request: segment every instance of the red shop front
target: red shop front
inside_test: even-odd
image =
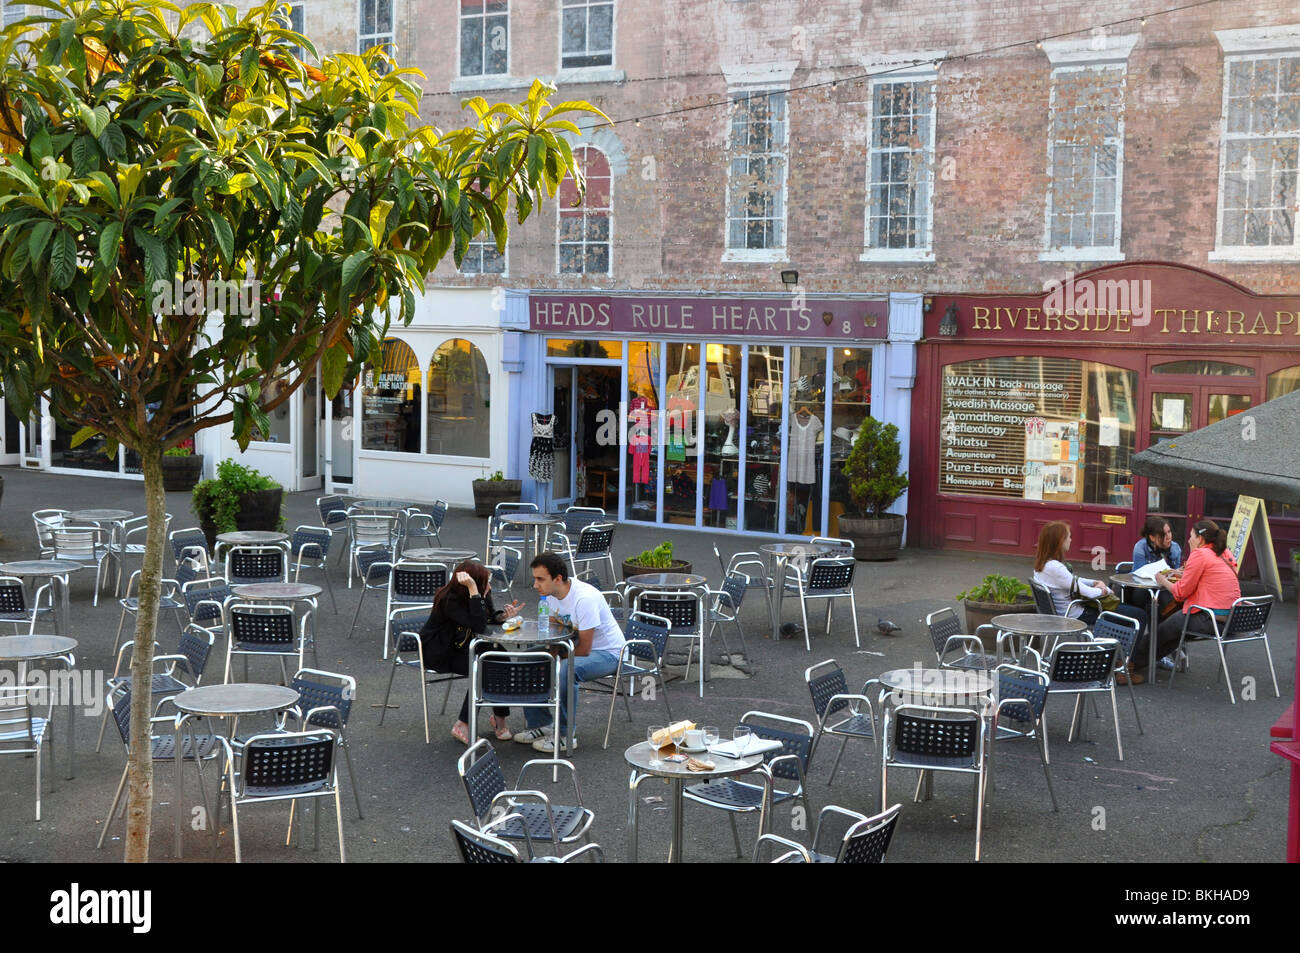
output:
[[[1188,522],[1208,516],[1229,525],[1236,495],[1187,486],[1161,485],[1130,473],[1131,455],[1152,444],[1231,416],[1241,416],[1243,440],[1269,439],[1254,430],[1250,407],[1300,387],[1300,296],[1263,296],[1200,269],[1170,263],[1136,262],[1098,268],[1031,294],[988,296],[934,294],[929,298],[912,411],[908,540],[917,545],[1020,554],[1032,554],[1040,527],[1051,519],[1072,524],[1076,560],[1103,546],[1109,563],[1127,559],[1147,514],[1167,516],[1178,540],[1185,539]],[[1267,504],[1279,566],[1289,567],[1288,549],[1300,546],[1300,511]]]

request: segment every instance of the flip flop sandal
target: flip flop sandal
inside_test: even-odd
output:
[[[458,725],[454,725],[450,732],[451,736],[466,746],[470,746],[471,742],[467,728],[462,727]]]

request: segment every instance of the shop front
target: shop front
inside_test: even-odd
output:
[[[1190,522],[1205,517],[1229,525],[1237,495],[1191,486],[1161,485],[1131,474],[1130,459],[1138,450],[1231,416],[1241,417],[1242,440],[1270,439],[1254,430],[1251,407],[1300,387],[1300,296],[1263,296],[1202,270],[1175,264],[1136,262],[1098,268],[1031,294],[993,296],[931,295],[918,356],[919,391],[912,408],[911,499],[908,515],[914,544],[1031,555],[1041,526],[1054,519],[1072,523],[1075,560],[1090,560],[1101,546],[1110,564],[1127,558],[1148,514],[1166,517],[1180,540]],[[1286,550],[1300,544],[1300,511],[1267,502],[1279,565],[1290,565]]]
[[[905,432],[913,370],[912,349],[919,326],[919,295],[835,297],[645,294],[562,294],[532,292],[518,300],[517,320],[527,321],[529,354],[519,402],[511,415],[518,441],[512,455],[513,473],[525,479],[525,498],[551,508],[578,505],[600,506],[617,519],[711,530],[779,535],[834,535],[848,494],[841,468],[858,429],[869,415],[895,420]],[[909,317],[916,333],[891,342],[891,311]],[[546,457],[547,438],[533,435],[551,433],[554,451]]]

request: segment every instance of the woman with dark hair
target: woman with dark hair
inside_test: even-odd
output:
[[[1212,520],[1202,519],[1194,524],[1188,536],[1188,556],[1181,574],[1158,574],[1155,581],[1183,605],[1182,610],[1160,623],[1157,632],[1157,656],[1166,656],[1178,646],[1185,625],[1189,637],[1213,636],[1214,626],[1210,619],[1210,613],[1194,607],[1204,607],[1224,619],[1234,602],[1241,597],[1235,558],[1227,550],[1227,533]]]
[[[1146,565],[1163,559],[1172,570],[1182,567],[1182,551],[1179,545],[1173,538],[1173,532],[1167,519],[1160,516],[1148,516],[1144,524],[1142,538],[1137,541],[1133,551],[1132,570],[1136,571]]]
[[[467,560],[456,566],[449,581],[435,593],[432,611],[420,634],[426,668],[443,673],[452,673],[467,676],[469,672],[469,646],[474,637],[484,635],[489,624],[498,624],[521,611],[523,603],[515,601],[498,612],[492,605],[489,569],[477,561]],[[451,731],[452,736],[467,746],[473,741],[468,722],[468,692]],[[509,707],[494,707],[490,723],[497,740],[508,740],[513,736],[506,723]]]

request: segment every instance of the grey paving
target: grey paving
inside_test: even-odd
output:
[[[1055,700],[1049,708],[1052,772],[1062,810],[1052,814],[1034,749],[1012,745],[1002,750],[985,820],[984,857],[990,861],[1282,861],[1288,774],[1268,749],[1268,729],[1294,694],[1296,611],[1293,589],[1270,627],[1283,700],[1273,698],[1261,652],[1244,648],[1233,660],[1234,675],[1256,677],[1259,699],[1232,706],[1213,678],[1212,649],[1193,649],[1193,670],[1173,684],[1137,688],[1145,735],[1138,734],[1124,693],[1119,707],[1126,761],[1116,760],[1110,715],[1090,722],[1087,741],[1066,743],[1067,706]],[[343,570],[331,568],[340,605],[337,617],[325,606],[320,620],[321,666],[356,676],[360,695],[351,728],[366,815],[360,821],[345,789],[345,830],[350,861],[452,861],[447,822],[469,812],[453,766],[464,748],[447,734],[463,689],[454,685],[447,716],[434,715],[433,744],[425,745],[413,672],[399,672],[393,709],[382,728],[376,722],[388,668],[379,658],[380,604],[370,599],[356,638],[344,639],[358,595],[345,587]],[[800,642],[765,639],[766,613],[759,593],[752,593],[743,614],[757,671],[754,677],[717,677],[699,701],[693,684],[669,683],[675,714],[730,727],[746,710],[759,709],[800,718],[813,717],[801,673],[811,663],[834,656],[855,680],[934,659],[920,619],[991,570],[1028,575],[1027,561],[983,555],[911,550],[889,564],[860,564],[856,586],[863,645],[856,651],[850,632],[838,623],[832,635],[815,635],[811,655]],[[0,756],[0,861],[115,862],[122,856],[121,828],[112,832],[103,852],[94,848],[124,759],[111,731],[102,754],[92,752],[99,721],[77,717],[77,777],[65,780],[61,753],[54,792],[45,794],[42,822],[32,820],[32,762]],[[617,711],[610,749],[600,750],[605,708],[592,698],[580,706],[577,764],[585,802],[597,813],[593,836],[615,860],[626,856],[627,776],[621,752],[663,715],[662,702],[635,700],[631,724]],[[41,507],[117,506],[143,512],[143,488],[134,483],[7,469],[0,518],[0,560],[36,557],[30,512]],[[890,800],[905,803],[890,861],[973,861],[971,784],[964,779],[938,777],[934,801],[912,804],[912,780],[902,773],[891,785]],[[829,802],[871,812],[879,802],[879,770],[868,745],[851,744],[834,786],[825,784],[835,747],[825,745],[813,764],[810,788],[815,812]],[[283,847],[286,809],[265,806],[241,814],[245,859],[257,861],[336,861],[331,824],[323,824],[321,852]],[[109,669],[119,609],[111,598],[92,609],[88,577],[73,582],[72,611],[81,669]],[[714,580],[719,574],[707,534],[622,525],[615,540],[618,554],[637,552],[666,539]],[[687,806],[687,860],[723,861],[735,856],[724,818]],[[642,785],[642,859],[663,860],[670,832],[666,787],[649,781]],[[171,861],[172,778],[170,766],[157,773],[152,858]],[[443,530],[444,544],[482,550],[486,522],[465,511],[452,511]],[[312,492],[287,497],[287,524],[317,523]],[[208,860],[211,834],[185,830],[185,862]],[[534,751],[508,742],[496,745],[510,778]],[[194,524],[187,494],[168,495],[176,528]],[[795,835],[801,818],[785,808],[775,816],[773,830]],[[887,639],[875,631],[879,616],[900,623],[902,631]],[[723,554],[751,546],[739,537],[720,536]],[[200,802],[187,779],[185,815]],[[742,839],[752,843],[755,821],[741,820]],[[219,859],[234,860],[230,840],[223,837]],[[160,626],[164,645],[175,636],[169,619]],[[797,605],[787,601],[786,620],[797,618]],[[440,689],[430,695],[436,713]]]

